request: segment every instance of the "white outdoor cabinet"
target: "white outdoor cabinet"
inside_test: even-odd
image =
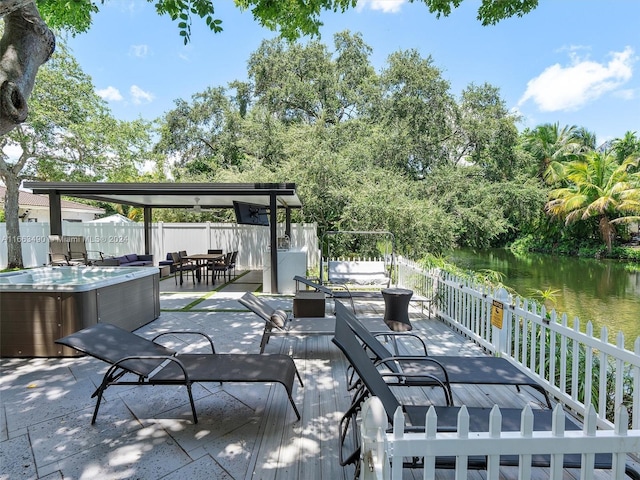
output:
[[[271,251],[265,251],[263,258],[263,292],[271,293],[294,294],[296,287],[295,282],[293,279],[295,275],[306,276],[307,268],[307,254],[306,249],[278,250],[277,254],[278,260],[278,291],[276,292],[271,290]]]

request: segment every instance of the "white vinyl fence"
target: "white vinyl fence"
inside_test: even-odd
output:
[[[152,252],[155,264],[165,259],[167,253],[186,249],[187,253],[203,253],[210,249],[221,249],[225,251],[239,251],[237,263],[239,269],[261,269],[264,256],[269,247],[269,227],[250,226],[225,223],[166,223],[161,222],[152,224]],[[63,235],[84,235],[90,258],[99,258],[99,251],[106,256],[116,256],[132,253],[144,253],[144,229],[141,223],[122,224],[116,223],[97,223],[63,222]],[[49,223],[21,223],[19,240],[22,244],[23,261],[25,267],[41,266],[48,263],[48,251]],[[291,224],[291,248],[301,248],[306,246],[308,268],[318,268],[320,258],[317,234],[317,226],[313,224]],[[0,268],[7,268],[7,247],[6,224],[0,222]],[[284,225],[278,225],[279,236],[284,236]]]
[[[520,432],[501,432],[501,413],[497,406],[492,409],[488,432],[469,432],[469,416],[465,407],[461,407],[455,432],[437,432],[437,416],[434,409],[430,409],[425,418],[425,433],[406,433],[403,414],[400,408],[395,412],[392,432],[388,432],[387,417],[381,401],[376,396],[366,400],[362,410],[361,437],[362,443],[360,480],[401,480],[403,476],[403,458],[423,458],[423,479],[436,479],[437,457],[455,457],[455,479],[467,479],[469,457],[481,456],[486,458],[486,479],[499,480],[500,476],[500,455],[516,455],[518,459],[518,480],[528,480],[532,478],[531,455],[549,455],[548,479],[564,479],[563,464],[565,454],[581,454],[580,480],[594,479],[594,453],[612,453],[611,479],[625,479],[625,465],[629,460],[626,454],[640,451],[640,430],[627,429],[628,417],[624,408],[619,408],[617,428],[613,430],[596,430],[597,417],[595,411],[591,408],[585,420],[584,428],[580,431],[564,431],[564,413],[561,406],[557,405],[553,413],[554,419],[552,431],[533,431],[533,413],[528,405],[523,411]],[[630,460],[630,466],[636,470],[637,466]]]
[[[534,302],[517,297],[513,298],[503,289],[494,289],[436,269],[427,271],[408,259],[398,258],[398,286],[413,289],[417,294],[429,297],[435,295],[434,309],[437,316],[455,330],[460,332],[491,353],[507,359],[536,379],[556,399],[582,417],[586,415],[588,405],[593,405],[597,413],[599,426],[612,428],[616,408],[621,405],[627,408],[631,417],[630,424],[633,429],[640,429],[640,336],[634,340],[633,352],[625,349],[624,334],[617,333],[615,344],[609,342],[607,329],[603,328],[599,338],[594,335],[590,321],[583,334],[577,317],[570,326],[566,315],[558,316],[555,311],[547,312]]]

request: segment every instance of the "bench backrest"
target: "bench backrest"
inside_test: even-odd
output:
[[[389,285],[390,279],[385,262],[380,260],[365,261],[343,260],[328,260],[328,280],[332,283],[338,283],[362,285]]]

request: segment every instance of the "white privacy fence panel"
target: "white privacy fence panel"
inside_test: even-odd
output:
[[[625,408],[618,409],[619,427],[612,430],[596,430],[597,416],[592,408],[586,416],[583,431],[564,431],[564,412],[559,404],[553,412],[554,420],[551,431],[533,431],[533,412],[528,405],[523,409],[520,432],[501,432],[501,413],[497,405],[491,412],[488,432],[469,432],[469,415],[464,405],[460,410],[455,432],[437,432],[437,415],[432,407],[425,416],[425,429],[423,433],[406,433],[403,414],[400,408],[395,413],[392,432],[388,432],[387,416],[381,401],[376,396],[366,400],[362,408],[361,435],[361,480],[402,480],[403,458],[423,458],[424,479],[436,478],[436,457],[455,457],[455,479],[467,479],[468,457],[477,456],[486,457],[486,479],[499,480],[500,476],[500,455],[514,455],[518,457],[518,479],[525,480],[532,478],[531,455],[549,455],[548,479],[564,479],[563,465],[564,455],[581,454],[580,479],[586,480],[594,478],[594,455],[598,453],[611,454],[611,478],[620,479],[625,478],[625,469],[629,454],[634,454],[640,450],[640,430],[627,429],[628,417]]]
[[[581,415],[585,414],[586,405],[594,405],[601,426],[614,424],[614,408],[623,404],[630,413],[632,428],[640,430],[640,337],[635,339],[633,351],[625,349],[624,335],[618,332],[614,343],[610,343],[607,330],[603,328],[598,337],[594,335],[591,323],[586,324],[585,332],[581,331],[579,318],[570,323],[565,315],[561,316],[538,307],[535,302],[517,297],[513,298],[503,289],[494,289],[437,269],[425,270],[416,263],[400,257],[397,262],[398,286],[413,289],[417,294],[429,296],[435,292],[434,307],[439,318],[490,352],[508,359],[539,381],[552,396]],[[492,325],[492,306],[495,299],[503,306],[500,316],[502,328]]]
[[[270,245],[269,228],[225,223],[166,223],[160,222],[152,224],[152,252],[155,263],[166,258],[166,253],[185,250],[189,253],[202,253],[210,249],[220,248],[226,251],[238,250],[238,269],[261,269],[264,256]],[[100,251],[106,256],[116,256],[131,253],[144,253],[144,228],[142,223],[119,224],[115,223],[95,223],[63,222],[63,235],[84,235],[90,258],[97,258]],[[23,261],[25,267],[41,266],[48,263],[48,249],[49,223],[21,223],[19,240],[22,244]],[[291,224],[291,248],[299,248],[306,247],[308,268],[318,268],[320,258],[316,224]],[[7,247],[6,224],[0,222],[0,268],[7,268]],[[284,236],[284,224],[278,226],[279,236]]]

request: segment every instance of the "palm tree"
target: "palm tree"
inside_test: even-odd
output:
[[[529,131],[524,134],[524,146],[534,157],[539,164],[538,176],[545,179],[550,184],[556,183],[561,176],[563,162],[576,159],[576,156],[591,149],[589,143],[595,143],[593,136],[583,128],[575,126],[565,126],[560,128],[559,123],[538,125],[534,130]]]
[[[613,140],[611,145],[620,163],[629,156],[640,155],[640,138],[636,137],[636,132],[627,131],[622,139],[618,138]]]
[[[565,219],[566,224],[578,221],[583,221],[596,216],[601,237],[610,253],[615,233],[615,225],[621,223],[640,219],[640,174],[636,170],[640,161],[640,156],[630,156],[621,163],[618,162],[614,153],[610,151],[601,152],[591,151],[580,159],[569,162],[563,166],[562,178],[568,183],[567,187],[556,189],[550,192],[546,210],[552,216]]]

